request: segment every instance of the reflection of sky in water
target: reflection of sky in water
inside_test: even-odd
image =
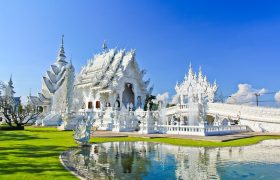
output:
[[[80,149],[79,148],[71,150],[66,158],[69,162],[65,165],[77,169],[78,173],[90,179],[142,179],[146,180],[175,179],[261,179],[277,179],[280,173],[280,140],[268,140],[259,144],[245,147],[233,147],[211,148],[174,146],[163,144],[143,142],[116,142],[100,144]]]
[[[259,163],[244,163],[242,164],[232,164],[225,166],[218,166],[217,168],[220,175],[221,179],[232,180],[240,179],[249,180],[261,179],[270,180],[275,180],[280,179],[280,166],[279,164]]]

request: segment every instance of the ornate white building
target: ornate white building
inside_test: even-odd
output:
[[[103,52],[96,54],[93,58],[89,60],[87,65],[81,70],[77,78],[75,86],[77,97],[75,98],[78,103],[78,109],[100,109],[104,107],[115,107],[122,108],[122,107],[134,109],[139,107],[143,107],[146,97],[149,93],[148,88],[150,80],[144,81],[143,78],[146,72],[140,69],[136,60],[135,50],[127,51],[124,49],[119,50],[103,48]]]
[[[35,106],[42,108],[45,116],[42,120],[37,121],[37,125],[61,125],[62,129],[73,128],[81,118],[94,117],[95,122],[94,124],[98,129],[115,131],[119,132],[124,131],[137,131],[140,133],[162,133],[188,135],[214,135],[241,132],[246,132],[250,129],[256,131],[260,131],[279,132],[280,125],[280,109],[223,104],[214,102],[216,92],[218,87],[215,81],[212,85],[203,74],[200,67],[198,74],[194,73],[191,66],[182,83],[175,86],[176,94],[175,98],[176,102],[176,106],[167,108],[160,106],[158,111],[144,111],[144,104],[147,96],[151,94],[152,89],[149,85],[150,80],[144,80],[145,71],[140,69],[136,60],[135,50],[126,51],[125,49],[107,49],[106,44],[103,44],[103,52],[94,55],[76,77],[74,68],[71,62],[67,62],[64,50],[63,37],[61,45],[57,58],[55,62],[46,73],[42,82],[42,91],[38,97],[29,95],[29,102]]]
[[[195,125],[204,124],[207,119],[207,113],[208,103],[212,103],[214,100],[216,92],[218,87],[215,80],[213,85],[208,81],[206,76],[204,76],[200,66],[198,74],[197,76],[195,72],[194,74],[190,63],[188,74],[185,76],[184,81],[181,85],[176,84],[175,89],[177,93],[176,96],[178,99],[178,104],[183,105],[181,106],[187,105],[188,109],[188,113],[187,124],[192,126]]]
[[[203,74],[200,66],[198,74],[194,73],[191,65],[190,63],[188,74],[185,77],[183,83],[179,85],[178,82],[175,87],[175,88],[177,95],[180,104],[186,104],[190,102],[199,103],[203,103],[207,98],[207,102],[214,102],[215,94],[217,90],[218,87],[216,81],[215,81],[213,85],[208,81],[207,77],[203,75]]]

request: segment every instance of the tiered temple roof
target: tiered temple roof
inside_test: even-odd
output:
[[[139,74],[138,78],[141,80],[139,81],[144,83],[143,86],[146,90],[149,84],[149,80],[142,82],[142,79],[145,73],[144,69],[141,71],[135,59],[135,50],[126,51],[125,49],[118,50],[115,48],[113,49],[104,49],[102,53],[96,54],[93,58],[89,60],[87,66],[83,67],[78,77],[77,86],[82,87],[87,87],[89,86],[95,89],[108,89],[111,87],[117,86],[119,79],[124,76],[124,73],[127,67],[132,63],[136,69]]]
[[[43,77],[42,86],[42,92],[37,94],[40,96],[31,96],[31,94],[28,98],[30,103],[31,103],[38,106],[39,105],[49,105],[51,102],[51,98],[54,94],[60,87],[63,83],[65,78],[66,69],[69,64],[65,59],[66,59],[64,48],[64,39],[63,41],[64,36],[62,36],[61,44],[56,61],[53,65],[50,66],[50,71],[49,69]]]

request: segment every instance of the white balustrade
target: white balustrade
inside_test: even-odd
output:
[[[248,132],[248,130],[247,126],[233,125],[235,126],[205,126],[207,127],[201,126],[195,126],[169,125],[160,125],[156,126],[159,127],[162,131],[162,133],[170,134],[187,135],[198,135],[202,136],[213,135],[219,135],[236,133],[243,132]]]

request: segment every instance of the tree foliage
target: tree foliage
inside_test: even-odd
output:
[[[156,96],[152,95],[148,95],[150,96],[147,96],[145,101],[144,110],[147,111],[148,110],[148,106],[149,106],[149,110],[157,110],[158,108],[158,104],[157,104],[152,101],[156,99]]]

